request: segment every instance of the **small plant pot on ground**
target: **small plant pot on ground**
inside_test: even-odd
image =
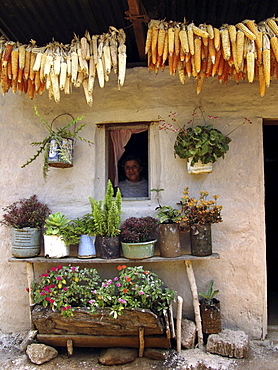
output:
[[[208,334],[216,334],[220,332],[221,332],[222,328],[221,320],[220,301],[215,298],[213,298],[211,303],[209,304],[207,303],[205,299],[200,300],[200,307],[202,323],[202,327],[203,333]]]

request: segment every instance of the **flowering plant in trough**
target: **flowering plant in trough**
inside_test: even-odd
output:
[[[164,309],[168,307],[175,296],[175,292],[171,289],[166,287],[156,274],[139,266],[134,267],[118,266],[118,275],[110,279],[101,280],[101,279],[96,269],[92,269],[69,266],[59,266],[53,267],[40,276],[40,281],[33,280],[31,287],[31,296],[34,302],[49,308],[60,311],[63,316],[72,316],[76,307],[89,307],[92,314],[99,308],[109,307],[111,310],[111,315],[115,318],[122,313],[124,309],[149,309],[159,315]]]
[[[180,215],[179,222],[182,230],[188,230],[190,227],[190,225],[197,224],[215,223],[222,222],[222,218],[221,213],[222,209],[222,205],[218,205],[216,202],[219,197],[218,195],[213,195],[213,199],[209,200],[207,198],[209,193],[205,191],[200,191],[198,199],[189,196],[189,187],[185,187],[184,189],[182,198],[180,203],[183,209],[179,210]]]

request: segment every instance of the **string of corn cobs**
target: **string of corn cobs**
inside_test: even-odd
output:
[[[118,90],[124,84],[126,68],[126,46],[125,44],[126,36],[124,31],[111,26],[108,33],[90,36],[88,30],[82,38],[75,36],[71,43],[66,45],[55,41],[48,44],[44,47],[37,47],[35,41],[31,40],[29,45],[24,45],[12,41],[8,41],[3,38],[0,39],[0,81],[1,91],[4,96],[11,88],[13,93],[26,93],[32,100],[35,94],[42,95],[45,90],[48,90],[49,99],[59,102],[61,90],[66,94],[72,93],[72,86],[77,87],[83,86],[84,91],[87,103],[92,107],[93,101],[93,91],[95,79],[97,78],[101,89],[109,79],[109,75],[112,70],[118,75]]]
[[[247,79],[250,83],[255,80],[259,80],[260,95],[264,96],[266,87],[270,85],[271,78],[275,75],[278,79],[278,33],[277,18],[271,17],[257,24],[252,20],[245,20],[235,25],[224,24],[219,29],[207,24],[201,24],[197,26],[193,23],[158,20],[151,20],[148,25],[148,29],[145,48],[148,59],[148,71],[157,73],[168,65],[170,75],[178,74],[181,83],[184,84],[187,78],[193,77],[197,79],[197,95],[202,89],[204,78],[217,76],[219,81],[226,83],[229,79],[233,79],[237,82]]]

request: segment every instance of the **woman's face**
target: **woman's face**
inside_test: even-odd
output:
[[[132,182],[139,182],[140,180],[140,176],[142,168],[137,161],[133,160],[129,160],[125,162],[124,168],[125,174],[128,180]]]

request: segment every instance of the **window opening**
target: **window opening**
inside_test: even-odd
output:
[[[114,185],[115,188],[119,187],[119,182],[121,182],[120,186],[124,198],[145,198],[149,196],[148,181],[149,177],[148,172],[149,169],[148,146],[149,137],[147,124],[139,124],[137,125],[120,126],[116,125],[108,127],[108,176]]]

